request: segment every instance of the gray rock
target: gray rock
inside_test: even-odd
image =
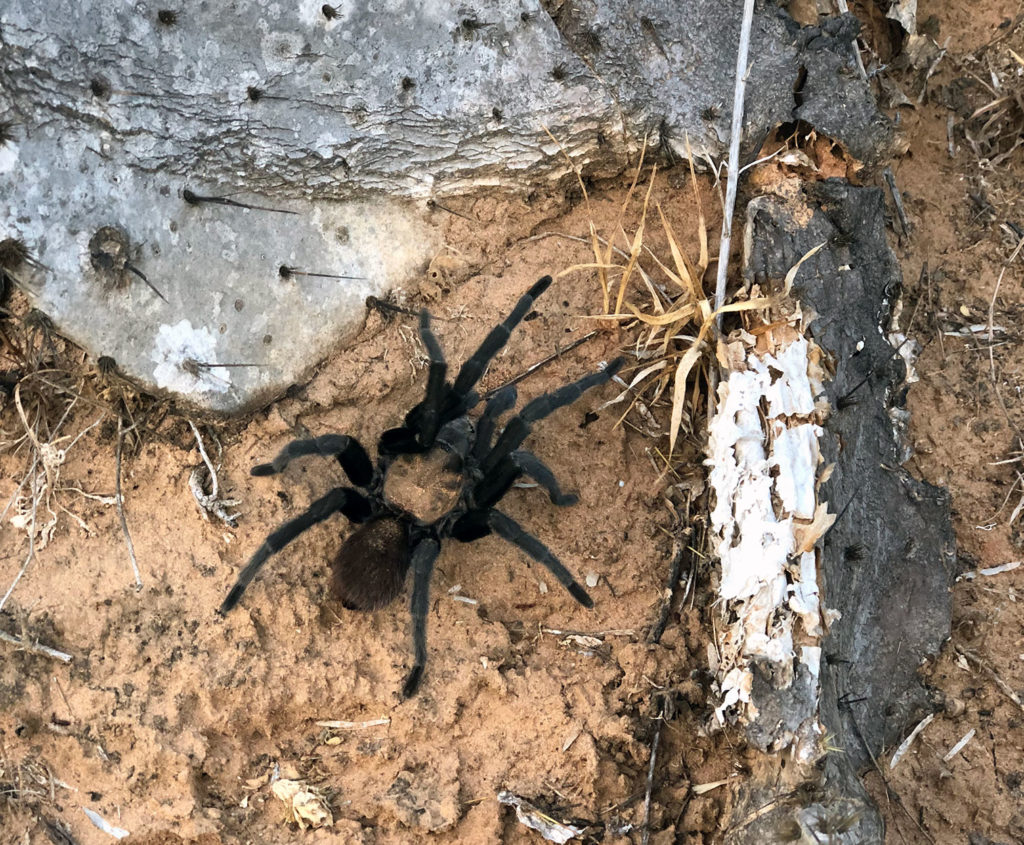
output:
[[[72,12],[38,0],[8,0],[0,17],[4,55],[0,69],[0,120],[14,123],[15,141],[0,149],[0,238],[21,238],[47,270],[22,269],[17,278],[61,330],[96,356],[112,356],[126,375],[202,408],[231,413],[267,401],[297,379],[360,326],[363,300],[410,279],[440,247],[422,199],[550,185],[569,173],[564,160],[543,129],[547,126],[589,176],[612,175],[627,165],[646,137],[668,155],[682,155],[688,137],[697,155],[720,155],[730,117],[741,0],[720,3],[614,0],[569,3],[502,0],[475,9],[455,2],[269,4],[240,0],[232,5],[80,2]],[[883,142],[886,129],[865,105],[867,88],[849,74],[849,32],[810,38],[770,3],[755,19],[747,112],[747,150],[753,150],[770,127],[795,118],[794,84],[805,80],[800,115],[822,123],[865,159]],[[185,190],[281,211],[185,201]],[[106,226],[118,230],[116,256],[90,246]],[[281,266],[353,278],[280,277]],[[256,365],[196,369],[196,363]]]

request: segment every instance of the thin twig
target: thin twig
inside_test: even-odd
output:
[[[904,757],[916,739],[933,720],[935,715],[934,713],[930,713],[919,722],[905,739],[900,744],[892,756],[889,765],[889,770],[892,771]]]
[[[541,633],[556,636],[574,636],[583,637],[604,638],[610,636],[635,636],[635,631],[631,629],[610,629],[594,631],[589,631],[565,629],[559,629],[541,628]]]
[[[529,367],[518,375],[495,388],[486,392],[482,398],[486,400],[505,388],[519,383],[543,367],[565,354],[578,347],[599,333],[596,329],[587,334]]]
[[[861,745],[871,761],[883,785],[887,799],[895,799],[897,805],[930,843],[935,845],[935,840],[924,828],[921,823],[909,810],[905,805],[900,795],[892,787],[886,774],[860,728],[851,705],[847,704],[845,708],[850,718],[850,722]],[[833,695],[838,698],[838,690],[836,684],[836,678],[832,674],[831,681],[833,688]],[[902,838],[902,832],[897,828]]]
[[[69,663],[73,660],[71,655],[53,648],[41,644],[37,641],[29,643],[3,631],[0,631],[0,641],[6,642],[23,650],[30,652],[44,655],[60,661],[64,663]]]
[[[652,629],[648,638],[648,643],[658,644],[664,632],[670,615],[676,588],[678,583],[684,557],[689,547],[677,539],[674,543],[675,548],[668,579],[658,621]]]
[[[219,482],[216,470],[206,451],[204,444],[198,429],[190,419],[189,424],[195,436],[200,453],[211,478],[211,492],[206,495],[200,476],[202,467],[198,467],[190,474],[189,485],[192,493],[203,513],[206,519],[212,514],[230,527],[235,528],[237,524],[238,513],[231,513],[228,509],[241,503],[239,499],[219,499]]]
[[[36,467],[39,461],[39,456],[37,452],[28,471],[23,478],[14,492],[6,507],[0,514],[0,523],[2,523],[6,515],[17,499],[18,495],[25,484],[33,474]]]
[[[661,729],[664,721],[665,700],[661,699],[659,713],[656,719],[657,724],[651,746],[649,765],[647,775],[644,804],[643,816],[641,825],[642,829],[641,838],[642,845],[648,845],[650,837],[650,811],[654,780],[654,775],[657,757],[657,752],[660,740]]]
[[[201,456],[210,474],[211,480],[211,491],[210,496],[215,499],[219,491],[219,485],[215,469],[207,453],[201,436],[197,428],[193,422],[189,420],[189,424],[195,436]]]
[[[999,390],[999,383],[996,373],[993,350],[994,328],[993,324],[995,304],[1005,271],[1020,254],[1024,244],[1024,238],[1021,238],[1016,247],[1001,269],[989,306],[988,318],[988,338],[989,344],[988,351],[990,362],[990,370],[994,393],[1010,427],[1014,430],[1020,440],[1021,434],[1010,415]]]
[[[743,120],[745,89],[748,71],[747,66],[754,5],[754,0],[745,0],[736,63],[736,73],[728,165],[728,175],[716,281],[715,310],[721,309],[725,301],[727,275],[731,248],[732,218],[734,213],[739,175],[740,142],[743,130]],[[718,325],[721,326],[721,314],[718,319]]]
[[[390,725],[391,721],[389,717],[379,719],[360,721],[334,720],[319,721],[315,722],[315,726],[337,730],[358,730],[381,726]]]
[[[904,235],[909,237],[911,233],[911,226],[907,218],[901,194],[896,184],[894,175],[890,167],[886,167],[883,172],[883,176],[890,191],[900,224],[903,231]]]
[[[18,573],[0,602],[0,610],[2,610],[13,591],[27,570],[34,556],[35,550],[36,519],[39,497],[37,485],[38,475],[33,475],[32,482],[32,505],[31,520],[29,528],[29,547],[25,562]]]
[[[851,41],[850,47],[852,51],[860,74],[863,80],[867,80],[868,76],[861,57],[857,39],[856,38]],[[849,8],[847,0],[836,0],[838,10],[843,14],[849,14]]]
[[[121,472],[123,441],[125,432],[123,426],[123,419],[119,414],[118,419],[118,432],[116,453],[115,503],[122,530],[126,543],[135,581],[135,591],[140,591],[143,586],[131,536],[128,528],[124,511],[121,480]]]

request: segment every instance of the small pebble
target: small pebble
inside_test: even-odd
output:
[[[586,582],[587,587],[594,588],[598,585],[600,577],[597,573],[591,572],[586,575],[585,583]]]

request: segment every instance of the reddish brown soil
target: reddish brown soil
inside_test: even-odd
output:
[[[204,426],[207,442],[223,444],[222,485],[241,502],[238,529],[203,519],[187,484],[200,459],[186,418],[158,404],[132,402],[143,425],[140,447],[126,449],[123,466],[126,512],[145,586],[137,593],[115,508],[82,495],[114,493],[117,388],[57,338],[52,352],[83,394],[61,431],[73,436],[103,417],[66,455],[54,499],[89,527],[58,508],[55,536],[35,557],[0,614],[0,629],[69,652],[70,664],[0,643],[0,836],[5,842],[50,843],[46,823],[62,823],[82,845],[110,842],[82,812],[87,807],[148,845],[188,842],[537,842],[495,798],[503,788],[609,833],[640,821],[658,693],[672,688],[677,712],[663,728],[650,819],[653,843],[718,841],[729,804],[725,788],[695,795],[689,787],[727,778],[743,764],[735,736],[706,737],[707,585],[700,585],[656,647],[644,641],[662,598],[674,522],[658,453],[665,445],[632,425],[617,426],[622,405],[586,415],[618,391],[606,387],[540,424],[529,444],[581,498],[579,506],[556,510],[538,489],[514,490],[506,509],[550,546],[579,578],[598,576],[593,612],[579,607],[543,569],[497,539],[445,546],[435,575],[429,623],[430,663],[421,693],[409,702],[397,694],[410,661],[409,614],[403,603],[363,616],[326,602],[326,564],[348,530],[341,518],[312,530],[274,558],[226,620],[214,614],[236,574],[267,533],[344,478],[336,464],[308,459],[275,478],[251,478],[247,471],[294,436],[341,431],[371,443],[422,396],[425,375],[412,317],[371,314],[358,340],[287,397],[245,422]],[[910,467],[952,492],[960,554],[971,569],[1023,559],[1021,520],[1008,524],[1021,496],[1022,448],[1021,257],[998,278],[1014,246],[1001,223],[1024,225],[1024,150],[986,170],[960,134],[952,159],[947,152],[948,85],[988,71],[967,56],[1005,31],[999,25],[1021,12],[1013,0],[921,0],[917,18],[950,45],[921,105],[898,110],[908,150],[893,166],[915,229],[895,245],[906,275],[904,326],[925,345],[910,400],[917,453]],[[897,769],[867,775],[895,842],[1024,841],[1024,712],[994,680],[1024,691],[1024,566],[955,587],[953,641],[925,674],[941,710]],[[430,306],[448,359],[458,365],[536,277],[593,259],[585,243],[590,223],[612,232],[626,189],[620,184],[593,187],[591,208],[560,194],[515,201],[482,200],[456,208],[477,222],[449,217],[448,247],[407,291],[410,306]],[[493,388],[592,328],[602,300],[592,276],[581,271],[560,277],[489,370],[482,387]],[[634,338],[609,329],[523,382],[522,401],[581,375]],[[300,833],[269,786],[275,772],[321,789],[336,819],[333,829]],[[696,219],[684,172],[673,171],[654,190],[677,233],[695,253]],[[11,526],[8,513],[0,527],[0,592],[12,583],[28,554],[25,530]],[[6,504],[28,467],[26,445],[0,455],[0,505]],[[0,441],[21,437],[24,425],[11,400],[0,410]],[[869,14],[868,38],[884,56],[892,52],[883,20]],[[990,320],[1005,332],[964,340],[945,333]],[[317,720],[380,720],[390,724],[349,730],[318,728]],[[598,634],[599,644],[580,645],[551,630]],[[942,757],[971,728],[975,738],[948,763]],[[1019,30],[1008,45],[1024,56]],[[668,408],[653,409],[664,427]]]
[[[939,0],[918,5],[918,25],[949,46],[921,106],[898,110],[909,150],[893,167],[915,229],[897,248],[905,279],[904,326],[925,346],[918,364],[920,379],[908,396],[916,455],[910,464],[922,477],[951,490],[959,554],[965,568],[991,567],[1024,559],[1022,523],[1009,521],[1021,498],[1024,366],[1021,331],[1024,308],[1024,261],[1020,255],[1006,267],[1020,236],[1004,224],[1024,225],[1024,155],[1020,149],[994,167],[979,158],[960,128],[973,111],[994,99],[976,79],[981,73],[990,85],[989,69],[1024,53],[1024,27],[1008,24],[1024,10],[1018,0]],[[1009,572],[958,583],[953,592],[953,637],[936,664],[923,673],[944,707],[893,773],[882,764],[893,793],[887,798],[876,773],[868,777],[875,795],[886,812],[890,842],[963,843],[969,841],[1024,842],[1024,710],[1002,691],[992,672],[1012,690],[1024,691],[1024,610],[1018,600],[1024,590],[1024,567]],[[1000,330],[990,340],[987,329],[967,339],[947,335],[971,325],[990,323]],[[1003,93],[1024,100],[1024,66]],[[969,730],[977,732],[965,748],[948,762],[942,759]],[[948,152],[947,119],[954,116],[954,156]],[[958,648],[978,657],[988,669],[957,653]],[[981,136],[977,119],[967,123],[974,138]]]
[[[664,444],[616,423],[625,406],[587,414],[619,391],[609,386],[539,424],[529,444],[581,498],[578,506],[558,510],[536,489],[513,490],[505,510],[548,544],[580,579],[597,577],[594,611],[581,609],[547,572],[498,539],[444,546],[435,577],[429,623],[430,663],[421,693],[407,702],[398,693],[411,659],[406,600],[371,615],[348,612],[326,601],[326,565],[349,529],[342,518],[310,531],[273,559],[226,620],[214,614],[239,570],[268,532],[344,479],[337,463],[307,458],[276,478],[250,478],[247,470],[302,433],[348,432],[370,445],[423,395],[425,374],[414,318],[371,313],[358,341],[322,367],[310,383],[244,423],[204,428],[212,451],[214,431],[223,446],[222,486],[241,502],[238,530],[202,518],[187,484],[200,459],[185,419],[172,413],[145,429],[140,449],[124,458],[126,512],[145,586],[137,593],[115,509],[66,488],[55,499],[91,528],[88,534],[62,511],[53,541],[38,551],[3,612],[4,628],[70,652],[70,665],[0,644],[0,729],[3,775],[19,795],[6,809],[5,831],[33,842],[47,842],[43,819],[65,822],[81,844],[108,841],[84,816],[83,806],[150,843],[207,835],[203,842],[280,842],[294,830],[267,781],[274,772],[322,789],[336,818],[331,841],[531,841],[536,838],[495,801],[503,788],[571,817],[610,828],[641,822],[655,692],[678,688],[683,711],[662,734],[663,766],[651,810],[651,829],[688,831],[687,841],[702,841],[717,828],[724,790],[691,798],[688,785],[727,778],[733,761],[698,731],[707,699],[701,601],[673,621],[658,647],[644,641],[659,609],[671,545],[672,518],[656,452]],[[560,197],[510,203],[480,201],[458,209],[480,223],[449,217],[448,251],[427,268],[408,302],[428,304],[449,360],[458,365],[539,275],[593,259],[585,242],[590,218],[610,232],[626,191],[597,190],[589,211]],[[575,272],[556,281],[490,368],[481,386],[493,388],[593,328],[602,301],[591,272]],[[116,433],[111,412],[69,451],[57,485],[109,496],[114,490]],[[613,327],[521,383],[521,402],[584,374],[614,356],[628,338]],[[118,395],[92,370],[78,382],[84,395],[61,432],[78,433]],[[697,244],[692,194],[660,179],[656,196],[689,249]],[[10,584],[28,554],[25,533],[5,524],[0,583]],[[27,468],[25,446],[3,456],[0,495],[6,503]],[[384,719],[391,724],[352,730],[324,730],[316,721]],[[6,436],[19,437],[24,427],[10,402],[3,417]],[[562,630],[597,635],[596,644],[567,641]],[[304,841],[328,841],[323,831],[308,833]]]

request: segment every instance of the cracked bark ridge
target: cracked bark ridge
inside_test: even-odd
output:
[[[0,173],[14,188],[0,196],[0,235],[22,238],[49,269],[24,280],[30,294],[61,330],[96,357],[107,356],[140,385],[207,410],[235,412],[266,403],[359,329],[365,299],[409,280],[439,247],[423,198],[525,190],[574,178],[542,129],[548,127],[588,176],[611,176],[630,166],[645,137],[671,158],[685,154],[687,136],[696,154],[722,154],[730,116],[741,1],[678,4],[669,0],[587,0],[573,4],[501,0],[473,10],[453,1],[398,0],[383,13],[363,4],[191,4],[172,14],[148,2],[121,4],[84,0],[66,15],[33,0],[7,0],[0,22],[0,120],[14,124],[14,140],[0,148]],[[768,128],[803,117],[826,125],[853,152],[868,161],[883,126],[877,113],[847,105],[868,90],[853,74],[847,26],[827,25],[809,36],[772,3],[755,16],[746,116],[746,151],[755,152]],[[121,289],[98,285],[88,243],[104,226],[121,231],[136,283]],[[195,371],[189,363],[254,362],[258,367]],[[281,266],[351,278],[279,277]],[[804,79],[799,105],[793,86]]]
[[[799,823],[840,843],[883,842],[883,825],[857,777],[884,749],[900,741],[909,725],[930,709],[926,693],[916,673],[923,660],[936,653],[950,633],[950,587],[954,578],[955,554],[948,492],[912,478],[900,465],[906,452],[895,420],[903,412],[905,363],[886,339],[892,304],[902,288],[899,267],[884,237],[885,206],[879,189],[853,187],[837,179],[806,185],[803,200],[787,203],[772,197],[759,197],[748,205],[749,251],[745,271],[748,281],[782,279],[790,268],[817,243],[829,244],[798,273],[792,296],[819,315],[810,327],[816,341],[831,357],[836,371],[826,390],[832,410],[821,444],[822,456],[835,467],[822,492],[838,519],[823,541],[822,605],[842,612],[824,642],[819,713],[837,751],[828,754],[819,769],[795,776],[769,760],[739,796],[732,841],[786,842],[786,831]],[[774,802],[770,810],[752,819],[756,809]],[[787,701],[780,699],[778,716],[783,719]],[[786,797],[784,785],[799,790]]]

